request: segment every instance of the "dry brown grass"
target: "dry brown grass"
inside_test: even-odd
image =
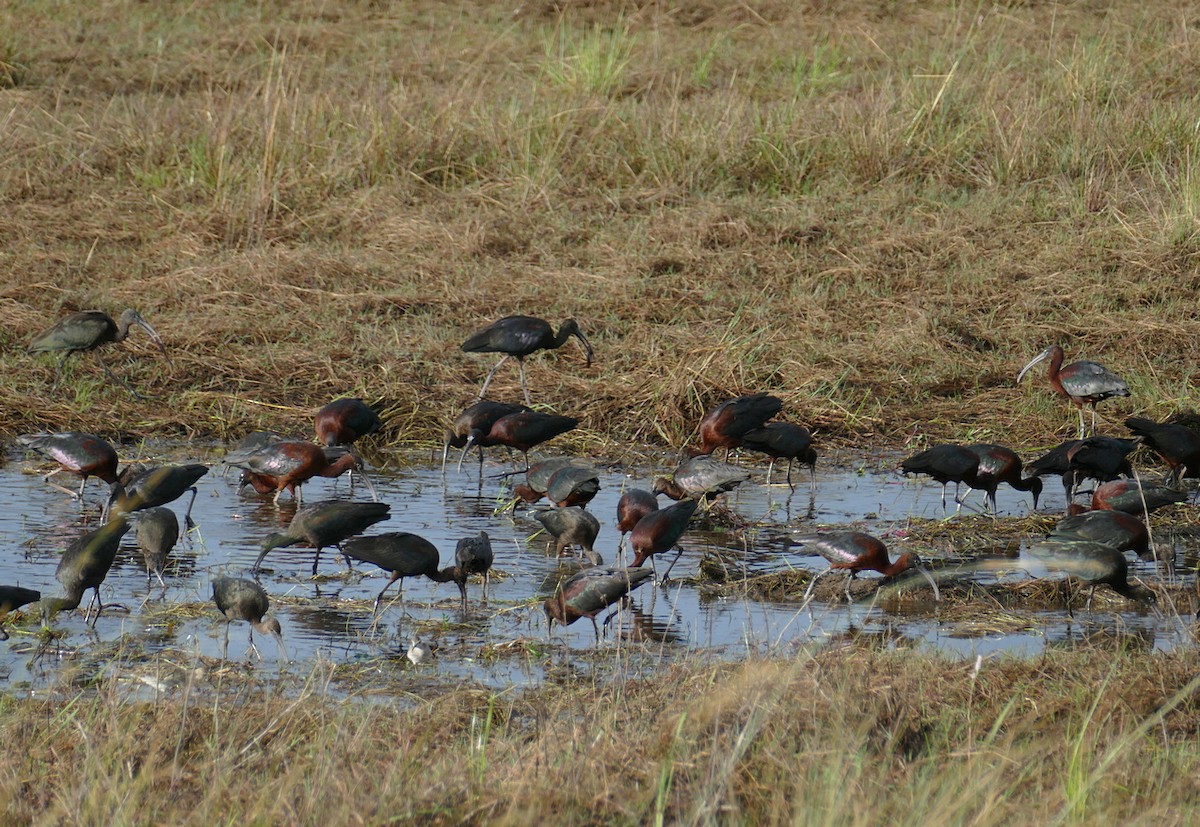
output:
[[[598,347],[598,362],[588,371],[574,348],[530,362],[537,401],[585,419],[575,447],[682,443],[704,408],[731,394],[766,389],[786,397],[788,417],[819,428],[826,442],[982,437],[1041,446],[1071,428],[1071,415],[1040,381],[1015,388],[1015,370],[1047,341],[1063,341],[1070,356],[1099,358],[1131,381],[1133,400],[1103,405],[1115,422],[1128,410],[1163,415],[1189,403],[1200,338],[1193,307],[1199,202],[1194,151],[1196,45],[1186,3],[1162,1],[1100,9],[1086,3],[978,7],[905,3],[641,3],[324,5],[300,0],[261,6],[220,2],[180,8],[108,3],[84,24],[66,8],[43,4],[0,10],[0,134],[8,161],[0,170],[1,345],[10,352],[0,427],[11,432],[73,427],[114,435],[236,436],[260,425],[305,432],[313,409],[338,394],[359,394],[387,411],[391,443],[427,445],[471,395],[490,360],[458,353],[457,344],[487,321],[510,312],[579,319]],[[166,336],[174,358],[169,366],[138,340],[110,358],[155,400],[134,403],[84,360],[53,390],[49,362],[20,355],[32,335],[70,308],[137,306]],[[497,394],[515,396],[515,374],[501,374]]]

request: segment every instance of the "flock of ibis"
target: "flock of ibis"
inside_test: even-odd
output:
[[[525,357],[579,339],[591,364],[593,346],[572,318],[556,331],[543,319],[511,315],[470,336],[461,346],[463,352],[503,354],[485,378],[476,401],[459,414],[444,434],[443,473],[452,447],[459,449],[458,468],[472,447],[478,452],[481,472],[486,448],[502,447],[524,454],[523,479],[511,488],[515,503],[550,502],[533,511],[560,557],[575,548],[591,565],[562,580],[542,606],[547,617],[564,624],[597,616],[655,577],[665,582],[679,554],[679,540],[698,516],[711,513],[720,497],[752,478],[747,468],[729,462],[731,450],[753,450],[770,458],[767,485],[778,461],[786,459],[789,488],[795,463],[809,467],[809,494],[815,492],[816,451],[808,428],[778,419],[784,402],[769,393],[753,393],[725,401],[705,413],[697,428],[698,443],[670,474],[655,479],[650,490],[631,488],[621,495],[616,517],[621,539],[617,565],[605,566],[595,546],[601,520],[586,508],[599,489],[599,471],[592,461],[572,456],[529,461],[530,450],[578,426],[576,418],[533,410],[525,373]],[[1037,363],[1048,358],[1050,385],[1079,409],[1079,435],[1024,467],[1016,452],[997,444],[935,445],[901,462],[904,474],[926,475],[941,484],[943,513],[950,482],[959,509],[961,486],[982,491],[993,516],[999,484],[1030,493],[1036,511],[1045,475],[1060,475],[1071,511],[1048,536],[1029,544],[1030,556],[1095,586],[1103,583],[1130,599],[1153,600],[1153,591],[1129,581],[1124,551],[1153,554],[1143,516],[1160,506],[1187,498],[1178,488],[1182,478],[1200,476],[1200,435],[1185,424],[1129,417],[1130,438],[1095,435],[1095,405],[1109,397],[1130,395],[1126,383],[1100,365],[1086,360],[1064,366],[1061,346],[1044,350],[1020,371],[1017,382]],[[281,625],[269,615],[270,597],[256,580],[265,557],[275,549],[297,546],[313,549],[311,573],[317,574],[323,549],[337,549],[347,566],[367,562],[387,572],[390,578],[375,600],[375,613],[391,584],[413,576],[457,584],[465,611],[469,577],[482,575],[484,602],[494,555],[487,532],[459,539],[452,564],[442,568],[436,546],[411,532],[365,533],[389,517],[352,445],[384,426],[377,414],[359,399],[344,398],[327,404],[314,417],[315,442],[263,431],[250,434],[226,454],[221,464],[240,473],[238,487],[279,501],[285,494],[300,505],[286,530],[264,538],[249,577],[213,576],[213,603],[226,621],[247,620],[253,629],[275,637],[283,654]],[[100,592],[125,535],[132,529],[149,578],[163,580],[164,564],[181,535],[175,513],[164,506],[190,493],[184,519],[189,531],[196,484],[210,469],[200,463],[119,470],[117,450],[94,434],[68,432],[20,436],[20,445],[56,463],[44,480],[80,501],[91,476],[109,486],[99,525],[69,543],[55,571],[63,594],[51,597],[21,586],[0,586],[0,613],[33,603],[45,624],[56,612],[78,608],[89,589],[93,592],[84,620],[103,611]],[[935,600],[940,600],[938,583],[914,552],[891,559],[884,541],[860,531],[806,533],[799,543],[830,561],[830,569],[810,581],[806,602],[821,576],[844,569],[846,600],[855,574],[871,569],[890,579],[913,569],[928,581]],[[70,314],[32,341],[29,351],[60,353],[55,382],[68,355],[91,351],[109,376],[119,382],[99,354],[100,345],[125,340],[132,325],[142,326],[165,353],[161,337],[136,311],[126,310],[117,321],[98,311]],[[303,486],[311,478],[357,474],[372,501],[332,500],[304,503]],[[483,398],[498,369],[511,357],[517,359],[524,404]],[[1153,448],[1171,469],[1162,485],[1138,480],[1127,456],[1141,443]],[[1095,482],[1089,509],[1076,504],[1082,483]],[[61,473],[80,477],[78,490],[50,481]],[[660,578],[655,556],[677,550]],[[1085,435],[1084,405],[1092,407],[1092,435]],[[660,507],[660,494],[673,502]],[[713,455],[724,448],[724,462]]]

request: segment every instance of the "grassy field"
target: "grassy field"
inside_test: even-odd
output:
[[[1016,371],[1047,343],[1104,363],[1127,379],[1134,396],[1102,405],[1111,434],[1132,411],[1158,418],[1191,407],[1200,349],[1200,36],[1192,3],[1027,3],[537,0],[528,3],[108,2],[88,7],[42,0],[0,5],[0,342],[0,433],[77,428],[128,441],[150,436],[227,439],[261,426],[308,433],[314,408],[341,394],[361,395],[384,412],[389,446],[430,448],[493,362],[457,349],[470,332],[507,313],[578,319],[598,351],[589,369],[574,344],[528,365],[535,401],[584,420],[570,447],[619,454],[625,445],[678,448],[706,407],[735,394],[765,389],[786,398],[786,414],[844,452],[895,448],[925,439],[989,439],[1031,449],[1074,433],[1074,415],[1039,376],[1016,387]],[[460,823],[948,823],[1186,823],[1199,793],[1194,655],[1117,651],[1101,646],[982,666],[913,653],[842,648],[737,664],[677,663],[656,679],[563,680],[519,695],[453,689],[376,706],[198,678],[161,704],[129,704],[116,684],[93,687],[67,700],[3,700],[0,808],[9,823]],[[138,332],[106,358],[150,399],[137,402],[81,357],[54,388],[53,359],[23,353],[32,336],[72,309],[137,307],[167,340],[168,362]],[[518,398],[515,369],[495,382],[497,398]]]
[[[1134,410],[1160,417],[1190,405],[1200,328],[1195,308],[1200,197],[1195,31],[1188,3],[1119,4],[723,3],[201,3],[186,6],[109,2],[84,21],[69,4],[9,5],[0,11],[0,194],[1,346],[8,352],[0,427],[10,432],[74,426],[113,435],[237,436],[259,425],[307,431],[312,410],[338,394],[360,394],[386,411],[393,444],[428,444],[473,394],[491,359],[459,353],[458,343],[489,320],[515,312],[579,320],[598,348],[590,370],[575,345],[530,363],[536,401],[584,419],[580,445],[681,444],[706,406],[741,391],[769,390],[787,398],[787,416],[846,446],[972,436],[1042,446],[1071,431],[1071,414],[1040,377],[1015,387],[1016,370],[1049,342],[1103,362],[1130,381],[1133,399],[1104,405],[1113,421]],[[31,336],[69,309],[138,307],[169,341],[170,364],[139,337],[109,358],[153,400],[135,403],[85,358],[53,389],[52,358],[21,355]],[[514,370],[498,378],[497,396],[518,394]]]

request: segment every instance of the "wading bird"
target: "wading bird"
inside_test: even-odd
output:
[[[564,625],[569,625],[582,617],[587,617],[592,621],[597,641],[599,641],[599,630],[595,618],[597,614],[621,600],[652,576],[652,572],[644,569],[622,569],[595,567],[582,570],[561,582],[554,594],[543,603],[547,617]],[[604,622],[606,626],[611,619],[610,615]]]
[[[814,549],[830,563],[830,568],[814,576],[802,600],[806,602],[820,578],[836,570],[845,570],[849,572],[845,586],[846,601],[851,601],[850,586],[859,572],[869,570],[877,571],[886,577],[893,577],[911,568],[920,573],[932,586],[935,601],[940,601],[940,592],[934,579],[922,565],[918,556],[911,553],[902,554],[893,562],[889,562],[887,546],[879,539],[865,533],[854,531],[841,531],[824,534],[804,535],[797,537],[801,545]]]
[[[946,513],[946,496],[948,483],[954,482],[956,486],[954,499],[957,505],[956,512],[961,509],[961,500],[959,496],[959,486],[964,483],[973,488],[982,487],[976,484],[979,468],[980,459],[978,454],[961,446],[949,444],[939,444],[906,459],[900,465],[903,474],[923,474],[931,477],[942,485],[942,512]]]
[[[60,467],[44,475],[43,480],[53,487],[82,501],[83,492],[88,478],[94,476],[111,485],[117,481],[118,456],[114,448],[99,436],[78,432],[45,433],[17,436],[18,443],[58,463]],[[82,477],[78,492],[50,482],[50,478],[64,471]]]
[[[520,404],[481,400],[465,408],[455,419],[451,426],[445,433],[442,466],[444,472],[450,447],[467,449],[469,439],[472,444],[488,434],[493,424],[499,419],[510,414],[524,412],[532,412],[530,408]],[[478,452],[481,473],[483,461],[483,451],[481,446]]]
[[[1093,493],[1092,508],[1098,510],[1114,510],[1136,515],[1144,514],[1165,506],[1181,502],[1188,498],[1185,493],[1169,487],[1150,483],[1140,483],[1136,480],[1121,479],[1107,482],[1097,487]]]
[[[234,620],[245,620],[250,624],[249,639],[249,650],[262,659],[253,641],[253,631],[257,630],[264,634],[270,634],[276,639],[281,658],[287,660],[280,623],[274,618],[266,617],[269,607],[269,599],[264,589],[252,580],[218,575],[212,582],[214,604],[226,619],[222,659],[227,659],[229,627]]]
[[[635,555],[631,564],[633,568],[641,567],[646,560],[650,560],[657,579],[657,573],[653,555],[675,548],[686,529],[699,504],[699,499],[691,499],[676,503],[666,508],[648,513],[632,529],[629,541]],[[671,570],[682,554],[681,547],[661,578],[665,583]]]
[[[347,567],[351,565],[343,546],[343,542],[373,525],[388,518],[390,507],[387,503],[332,500],[314,503],[300,508],[293,517],[286,532],[271,534],[261,544],[262,549],[251,570],[256,573],[267,553],[273,549],[301,544],[316,550],[311,574],[316,575],[321,551],[326,547],[337,547],[346,559]]]
[[[1013,450],[1000,445],[983,443],[964,446],[970,451],[976,454],[979,460],[975,476],[971,487],[984,490],[986,501],[994,516],[997,511],[996,494],[999,483],[1006,483],[1017,491],[1027,491],[1032,493],[1032,509],[1036,511],[1043,486],[1041,479],[1035,475],[1022,477],[1022,460]]]
[[[800,464],[808,466],[810,473],[810,492],[815,494],[815,465],[818,455],[812,444],[812,435],[808,429],[791,423],[781,422],[769,422],[761,427],[746,432],[742,440],[742,448],[765,454],[771,459],[767,474],[766,484],[770,485],[771,476],[777,460],[784,459],[788,460],[786,481],[790,488],[794,488],[791,478],[793,464],[798,460]]]
[[[681,500],[698,497],[707,502],[713,501],[721,494],[732,490],[750,478],[749,472],[735,466],[718,461],[707,455],[701,455],[686,460],[677,467],[670,477],[660,477],[653,480],[652,491],[656,494],[665,494],[672,499]]]
[[[56,383],[61,380],[61,369],[70,355],[77,352],[91,351],[109,378],[121,384],[136,398],[142,398],[131,386],[115,375],[101,357],[99,349],[104,344],[122,342],[127,338],[131,325],[136,324],[144,329],[165,356],[165,346],[159,334],[134,309],[125,309],[116,323],[107,313],[99,311],[85,311],[69,314],[35,337],[28,348],[28,353],[61,352],[62,356],[56,367]]]
[[[617,529],[620,535],[618,554],[623,561],[626,537],[644,516],[659,510],[658,500],[655,494],[649,491],[635,488],[626,490],[622,495],[617,505]]]
[[[137,512],[135,519],[136,526],[135,530],[137,543],[142,554],[146,568],[147,584],[153,574],[164,585],[163,571],[168,554],[174,548],[179,536],[179,523],[173,511],[164,507],[154,507]]]
[[[208,472],[208,467],[201,464],[165,465],[153,467],[142,472],[125,483],[114,482],[110,488],[110,495],[105,508],[105,514],[115,513],[119,514],[133,512],[169,504],[190,491],[191,495],[185,511],[185,525],[189,530],[195,527],[190,515],[197,493],[196,483]]]
[[[260,493],[274,492],[274,500],[277,504],[281,495],[286,489],[298,503],[304,501],[299,489],[305,482],[317,476],[335,478],[351,470],[358,470],[373,498],[377,500],[377,494],[358,457],[348,450],[334,461],[330,459],[330,450],[309,442],[288,440],[269,445],[232,464],[246,471],[241,483],[249,484]]]
[[[1083,440],[1067,440],[1026,466],[1030,474],[1041,476],[1060,473],[1068,505],[1072,502],[1078,487],[1086,478],[1105,483],[1120,476],[1132,476],[1133,472],[1126,455],[1136,446],[1133,440],[1121,440],[1109,437],[1093,437]]]
[[[1168,480],[1171,484],[1178,485],[1184,477],[1192,478],[1200,476],[1200,434],[1183,425],[1169,422],[1159,423],[1140,417],[1128,417],[1124,424],[1147,445],[1159,455],[1170,469]]]
[[[1075,361],[1063,367],[1064,351],[1060,345],[1052,345],[1041,352],[1022,368],[1017,377],[1017,384],[1033,366],[1046,359],[1050,359],[1048,378],[1055,391],[1070,400],[1078,409],[1079,423],[1079,439],[1083,438],[1085,431],[1083,407],[1086,403],[1092,409],[1092,432],[1095,432],[1096,404],[1111,397],[1128,397],[1130,392],[1126,382],[1100,364],[1088,360]]]
[[[526,383],[524,364],[524,358],[539,350],[560,348],[572,336],[577,337],[585,348],[587,365],[590,366],[594,355],[592,347],[574,319],[564,321],[556,334],[548,322],[539,318],[518,315],[502,318],[468,338],[461,346],[462,352],[504,354],[485,379],[477,398],[483,399],[488,386],[500,366],[510,357],[517,359],[521,385],[526,406],[532,404]]]
[[[477,536],[460,539],[457,544],[455,554],[455,581],[460,591],[464,611],[467,604],[467,578],[472,574],[480,574],[483,578],[483,602],[487,604],[489,578],[494,559],[494,553],[487,532],[480,531]]]
[[[525,482],[516,484],[513,489],[514,496],[527,503],[537,502],[546,494],[551,476],[562,468],[571,467],[587,470],[595,471],[595,467],[592,461],[584,458],[562,457],[552,457],[530,464],[525,473]]]
[[[315,431],[318,443],[328,447],[339,445],[348,445],[360,438],[376,432],[382,427],[382,422],[377,413],[358,398],[342,398],[329,403],[317,411],[315,418]]]
[[[593,468],[574,467],[569,465],[555,471],[547,481],[546,496],[551,502],[560,507],[571,506],[583,506],[594,499],[600,488],[599,473]]]
[[[0,585],[0,619],[2,619],[12,611],[23,606],[41,599],[41,595],[39,591],[18,586]],[[9,640],[9,634],[0,626],[0,640]]]
[[[1029,556],[1051,569],[1082,579],[1091,586],[1086,606],[1090,610],[1094,590],[1096,585],[1108,585],[1117,593],[1130,599],[1149,602],[1156,599],[1154,593],[1143,585],[1128,583],[1128,565],[1122,552],[1107,544],[1078,537],[1053,536],[1027,547]],[[1068,585],[1066,602],[1069,611],[1071,599]]]
[[[718,448],[726,448],[726,459],[730,450],[741,446],[746,435],[750,432],[763,427],[767,421],[780,412],[783,406],[782,400],[766,393],[758,393],[739,397],[723,402],[706,412],[702,418],[698,428],[701,454],[711,454]]]
[[[568,546],[577,546],[593,566],[602,564],[602,558],[593,548],[600,529],[599,520],[584,508],[576,506],[559,508],[543,508],[536,511],[532,515],[553,539],[555,556],[562,557]]]
[[[521,451],[528,467],[528,451],[540,444],[576,428],[579,422],[577,418],[526,411],[522,411],[501,417],[493,422],[487,434],[480,436],[473,434],[469,435],[459,461],[460,470],[463,458],[473,445],[483,448],[501,445]]]
[[[1110,545],[1120,551],[1133,551],[1143,558],[1153,556],[1148,529],[1143,521],[1135,516],[1121,511],[1105,510],[1095,510],[1065,517],[1058,521],[1048,538],[1075,537]]]
[[[375,599],[374,612],[378,612],[379,605],[388,588],[394,583],[399,582],[399,597],[403,613],[403,578],[424,576],[437,583],[454,581],[459,575],[456,565],[439,570],[439,552],[433,544],[424,538],[408,532],[390,532],[382,534],[354,538],[341,545],[342,553],[350,558],[373,564],[390,573],[390,579]],[[465,585],[459,589],[465,593]]]
[[[121,539],[129,528],[129,521],[123,516],[117,516],[100,527],[77,538],[68,545],[56,569],[56,577],[65,589],[65,596],[45,598],[41,601],[44,622],[57,611],[77,609],[87,589],[93,589],[93,602],[97,607],[93,625],[103,608],[99,593],[99,586],[103,583],[115,560]],[[90,603],[85,613],[85,624],[92,608]]]

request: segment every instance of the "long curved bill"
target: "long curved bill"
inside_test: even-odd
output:
[[[1024,366],[1017,376],[1016,383],[1019,383],[1030,369],[1048,357],[1051,350],[1048,348],[1037,355]]]
[[[592,363],[594,355],[594,350],[586,336],[580,331],[575,331],[574,335],[579,338],[579,339],[585,348],[586,358],[586,365],[589,367]]]
[[[457,470],[461,473],[461,466],[464,459],[469,450],[475,443],[474,437],[468,437],[465,445],[460,455],[457,466]]]

